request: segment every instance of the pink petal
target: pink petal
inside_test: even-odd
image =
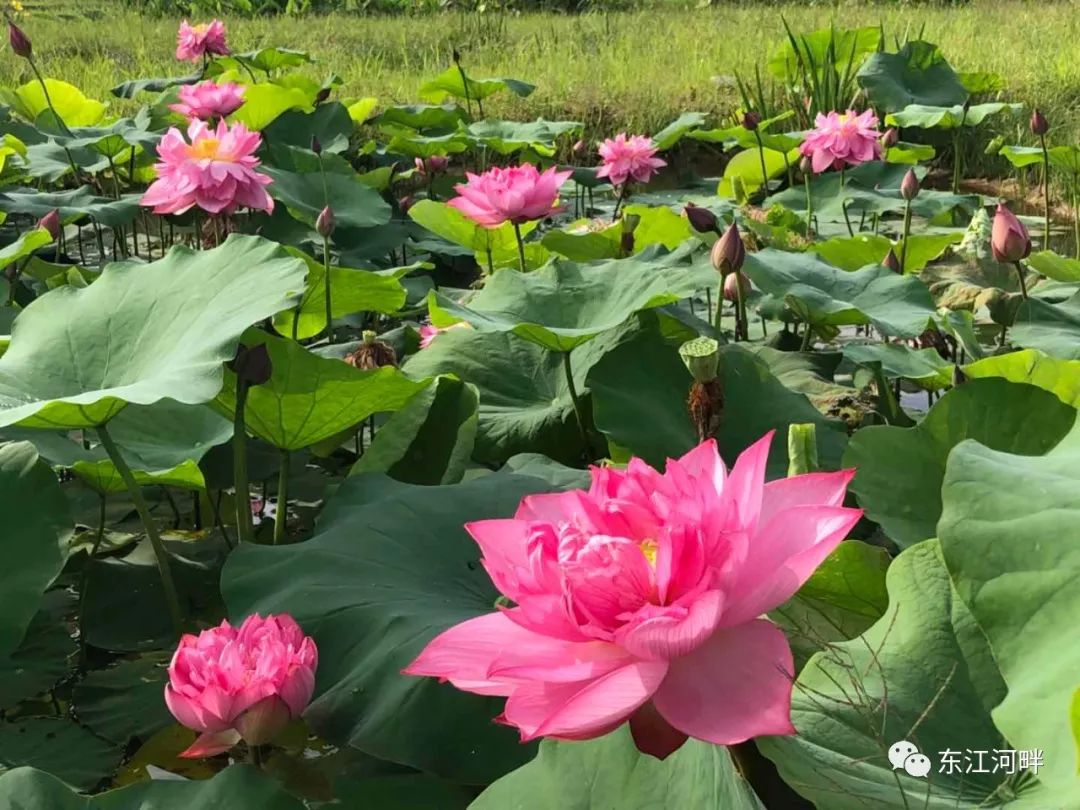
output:
[[[740,454],[733,467],[725,485],[724,494],[732,499],[738,514],[738,526],[751,529],[757,524],[761,508],[766,469],[771,441],[776,431],[769,432]]]
[[[632,662],[633,658],[631,654],[617,645],[601,641],[570,641],[535,634],[531,639],[521,641],[499,653],[489,668],[489,677],[493,679],[507,679],[561,683],[578,683],[598,678]]]
[[[192,745],[178,755],[182,758],[199,758],[213,756],[227,751],[236,745],[241,739],[240,733],[233,729],[228,729],[220,732],[207,732],[200,735]]]
[[[654,661],[631,664],[592,681],[564,684],[526,684],[518,687],[508,699],[504,715],[506,722],[519,728],[525,741],[544,736],[583,739],[605,733],[625,720],[647,701],[661,684],[668,669],[667,662]]]
[[[840,506],[843,502],[847,488],[855,474],[854,468],[837,472],[823,472],[806,474],[767,482],[763,490],[762,509],[759,519],[760,524],[766,523],[779,512],[796,506],[807,505]]]
[[[713,590],[700,595],[689,605],[689,612],[683,619],[664,614],[636,623],[631,623],[615,638],[619,644],[636,657],[648,660],[669,660],[689,653],[706,641],[719,624],[724,603],[723,593]]]
[[[784,634],[767,620],[757,620],[716,632],[708,642],[687,656],[673,661],[667,676],[653,699],[660,714],[674,727],[692,737],[716,744],[731,745],[762,735],[786,735],[795,733],[790,717],[791,696],[794,669],[792,655]]]
[[[529,563],[526,554],[526,544],[530,527],[526,521],[513,519],[494,519],[466,523],[465,529],[479,545],[482,553],[482,563],[498,590],[512,600],[518,601],[519,593],[518,570],[527,568]]]

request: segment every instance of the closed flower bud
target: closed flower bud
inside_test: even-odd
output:
[[[741,120],[741,124],[747,131],[756,131],[762,120],[760,113],[753,110],[749,110],[743,113]]]
[[[812,165],[812,159],[808,156],[803,156],[800,161],[799,166],[800,172],[806,177],[812,177],[814,173]]]
[[[53,209],[40,219],[36,227],[43,228],[49,232],[54,241],[59,239],[61,232],[61,222],[58,210]]]
[[[449,165],[449,157],[438,155],[434,155],[427,159],[426,165],[427,171],[434,175],[445,173]]]
[[[687,219],[694,230],[700,233],[714,233],[718,232],[718,225],[717,218],[713,212],[707,208],[697,206],[692,203],[688,203],[684,209],[684,213]]]
[[[894,251],[890,248],[883,260],[881,261],[882,266],[895,273],[901,273],[901,268],[900,263]]]
[[[331,88],[325,87],[319,90],[315,97],[314,102],[316,106],[327,101],[331,93]]]
[[[904,200],[910,201],[916,198],[920,190],[920,185],[919,180],[913,169],[909,169],[902,180],[900,188],[901,195]]]
[[[1027,257],[1031,251],[1031,240],[1025,227],[1009,209],[1003,204],[999,203],[994,216],[991,232],[991,246],[994,257],[997,261],[1005,263],[1015,263]]]
[[[745,247],[736,224],[732,222],[713,246],[711,253],[712,266],[723,275],[734,272],[738,272],[742,267],[745,257]]]
[[[249,348],[242,344],[238,346],[233,360],[226,363],[227,367],[236,374],[239,381],[251,386],[265,384],[272,376],[272,365],[266,344],[258,344]]]
[[[682,344],[679,350],[680,356],[695,381],[705,383],[717,378],[719,359],[719,343],[714,339],[706,337],[699,337]]]
[[[579,139],[572,145],[572,153],[576,155],[583,155],[587,152],[588,148],[586,141],[583,139]]]
[[[30,40],[24,32],[16,25],[9,21],[9,42],[14,53],[21,58],[32,59],[32,45]]]
[[[329,238],[334,232],[336,225],[336,219],[331,206],[325,206],[317,217],[315,226],[317,233],[325,238]]]
[[[406,196],[398,199],[398,204],[403,214],[407,214],[408,212],[415,203],[415,199],[411,196]]]
[[[748,295],[751,289],[751,285],[748,279],[742,274],[738,272],[734,272],[727,275],[724,280],[723,287],[723,295],[724,299],[733,302],[738,300],[740,287],[743,298]]]
[[[1038,136],[1044,136],[1049,128],[1048,122],[1044,115],[1036,108],[1033,112],[1030,121],[1030,126],[1032,133]]]
[[[635,246],[634,232],[640,221],[640,215],[634,214],[624,214],[622,218],[622,229],[620,241],[620,249],[624,255],[630,255],[634,252]]]
[[[899,135],[897,130],[895,127],[891,127],[886,130],[881,139],[882,146],[886,149],[896,146],[899,140]]]
[[[313,135],[310,142],[310,150],[316,155],[321,155],[322,151],[322,147],[321,142],[318,137]]]

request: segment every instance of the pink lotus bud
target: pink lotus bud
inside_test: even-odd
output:
[[[1029,235],[1025,227],[1003,203],[999,203],[996,210],[992,225],[991,238],[992,253],[997,261],[1005,263],[1015,263],[1029,255],[1032,247]]]
[[[449,162],[449,157],[438,155],[434,155],[427,159],[427,169],[431,174],[435,175],[447,172]]]
[[[256,614],[248,617],[237,629],[224,620],[219,626],[202,631],[198,636],[187,634],[183,636],[168,668],[169,681],[164,692],[166,705],[179,723],[201,733],[196,742],[180,755],[187,758],[213,756],[229,749],[242,739],[250,745],[262,745],[273,739],[289,720],[299,717],[309,702],[313,692],[318,656],[316,645],[290,616],[283,614],[263,618]]]
[[[263,385],[270,380],[273,371],[272,364],[267,347],[265,343],[260,343],[250,347],[239,344],[233,359],[227,362],[226,366],[237,375],[239,381],[249,386]]]
[[[694,230],[700,233],[718,233],[718,224],[716,215],[707,208],[697,206],[692,203],[688,203],[684,209],[684,214]]]
[[[902,270],[899,260],[891,247],[880,264],[894,273],[900,273]]]
[[[918,178],[913,169],[909,169],[902,180],[900,188],[901,195],[905,201],[910,201],[916,198],[920,190],[920,184]]]
[[[321,211],[316,220],[315,228],[318,233],[325,238],[329,238],[333,233],[336,227],[336,219],[331,206],[326,206]]]
[[[321,142],[317,136],[312,135],[310,143],[310,149],[316,156],[321,155],[322,151],[322,146]]]
[[[415,203],[415,199],[411,196],[406,196],[398,199],[398,204],[403,214],[407,214],[408,212]]]
[[[888,149],[896,146],[899,140],[899,135],[897,130],[895,127],[891,127],[886,130],[881,139],[882,145],[885,149]]]
[[[14,23],[9,21],[9,42],[14,53],[21,58],[32,59],[32,43],[25,33]]]
[[[748,110],[742,115],[741,124],[747,131],[756,131],[762,120],[760,113],[759,112],[752,110]]]
[[[584,139],[579,139],[573,144],[572,149],[572,153],[576,155],[582,155],[586,153],[588,148],[586,143]]]
[[[1048,122],[1044,115],[1036,108],[1033,112],[1030,121],[1030,126],[1032,133],[1038,136],[1044,136],[1049,128]]]
[[[742,267],[745,257],[745,248],[736,224],[732,222],[713,246],[711,253],[711,261],[714,268],[723,275],[734,272],[738,272]]]
[[[50,234],[54,242],[59,239],[61,232],[61,222],[58,210],[53,209],[40,219],[37,224],[37,227],[46,229]]]
[[[417,156],[414,160],[414,165],[416,173],[422,176],[426,175],[426,168],[424,160]]]
[[[741,288],[743,299],[747,296],[751,289],[751,285],[748,279],[742,274],[738,272],[728,273],[724,280],[723,287],[723,297],[729,301],[737,301],[739,288]]]

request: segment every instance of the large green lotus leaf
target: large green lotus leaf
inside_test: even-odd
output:
[[[968,98],[969,92],[964,86],[937,46],[924,41],[911,40],[895,53],[881,51],[871,54],[862,66],[856,77],[873,107],[889,112],[900,110],[912,104],[943,106],[962,105]]]
[[[38,608],[40,597],[61,571],[66,561],[73,524],[67,501],[51,469],[41,461],[35,448],[25,441],[0,445],[0,514],[5,515],[5,528],[0,544],[6,563],[0,576],[0,654],[11,653],[18,647]]]
[[[318,105],[314,111],[309,113],[297,110],[288,111],[279,116],[265,129],[264,136],[267,142],[275,146],[286,145],[304,149],[310,149],[312,138],[317,138],[324,154],[345,152],[349,145],[349,140],[354,128],[353,121],[347,108],[339,102],[329,102]]]
[[[303,287],[304,263],[287,256],[276,244],[257,237],[233,235],[216,249],[195,252],[181,247],[173,248],[165,258],[148,264],[130,262],[109,264],[95,282],[84,289],[64,285],[37,299],[21,313],[13,327],[11,346],[0,360],[0,426],[17,424],[40,428],[69,429],[95,426],[109,421],[128,403],[149,404],[167,398],[191,405],[212,400],[222,386],[222,363],[233,356],[237,339],[246,328],[290,305]]]
[[[463,131],[443,135],[427,136],[402,131],[404,132],[394,135],[387,144],[385,149],[388,153],[404,155],[409,158],[427,158],[438,155],[458,154],[467,151],[469,146]]]
[[[329,204],[332,208],[337,224],[342,227],[369,228],[384,225],[390,221],[391,209],[378,192],[359,179],[355,172],[333,171],[295,171],[265,165],[260,169],[274,180],[266,189],[274,199],[283,203],[292,215],[312,226],[322,209]]]
[[[708,115],[698,112],[686,112],[654,134],[651,139],[657,151],[664,151],[671,148],[683,137],[692,131],[704,125]]]
[[[550,230],[542,236],[542,245],[551,252],[573,261],[587,262],[617,258],[621,255],[621,245],[622,225],[618,222],[604,225],[598,229],[596,221],[589,219],[574,221],[563,227]]]
[[[1042,148],[1038,146],[1006,145],[999,150],[998,154],[1007,159],[1015,168],[1022,168],[1033,165],[1038,165],[1044,163],[1044,156]]]
[[[770,618],[784,630],[790,642],[798,672],[814,653],[827,650],[832,643],[855,638],[866,630],[885,613],[887,605],[886,574],[891,559],[885,549],[855,540],[850,540],[840,544],[811,576],[791,599],[770,612]]]
[[[332,317],[337,318],[360,312],[396,313],[406,302],[406,293],[396,272],[380,272],[332,266],[330,271]],[[325,291],[326,272],[323,263],[294,248],[287,248],[288,252],[304,261],[308,269],[307,284],[298,307],[283,310],[273,317],[273,328],[284,336],[292,336],[295,325],[297,340],[316,336],[326,328]]]
[[[625,323],[636,312],[672,303],[693,294],[700,287],[699,276],[683,260],[689,256],[690,247],[666,254],[658,248],[650,248],[633,258],[588,265],[555,258],[541,269],[525,274],[512,270],[499,270],[465,306],[433,290],[429,297],[429,307],[435,324],[446,325],[463,319],[478,331],[515,334],[552,351],[565,352]]]
[[[50,233],[46,228],[37,227],[23,233],[13,242],[0,249],[0,266],[5,267],[30,255],[36,250],[54,242]]]
[[[479,395],[479,418],[474,457],[484,464],[500,464],[516,454],[531,452],[541,453],[568,464],[579,463],[583,451],[561,357],[510,333],[484,333],[466,329],[453,329],[437,337],[432,344],[409,359],[404,369],[416,379],[450,373],[477,387]],[[588,401],[585,375],[608,346],[603,338],[575,350],[571,355],[571,365],[577,391]]]
[[[463,73],[457,66],[451,66],[432,80],[426,82],[420,87],[419,96],[425,101],[437,103],[443,102],[448,96],[463,100],[479,101],[495,93],[505,89],[520,97],[525,97],[531,94],[536,86],[512,78],[476,78]]]
[[[871,323],[885,335],[915,338],[924,331],[936,311],[926,286],[916,277],[899,275],[880,265],[869,266],[857,271],[844,271],[821,260],[812,254],[801,254],[768,249],[747,255],[744,271],[762,291],[782,299],[800,318],[816,325],[834,326]]]
[[[674,250],[696,234],[687,219],[666,206],[628,205],[624,210],[625,214],[640,217],[634,232],[634,249],[638,253],[652,245],[660,245],[670,250]]]
[[[1005,112],[1012,116],[1017,115],[1022,109],[1023,104],[1015,103],[994,102],[972,105],[966,112],[961,104],[940,106],[917,104],[912,104],[897,112],[886,115],[886,123],[891,126],[948,129],[978,126],[988,118]]]
[[[736,177],[740,180],[745,193],[752,193],[763,186],[765,182],[762,173],[762,158],[764,158],[764,167],[768,179],[780,176],[786,171],[790,158],[786,159],[784,152],[766,148],[759,150],[755,144],[753,148],[746,149],[736,154],[725,166],[724,173],[716,192],[718,196],[730,199],[737,197],[734,184]]]
[[[447,132],[455,132],[459,129],[458,124],[466,119],[465,110],[455,103],[440,105],[398,105],[389,107],[373,120],[373,124],[386,132],[396,133],[404,129],[419,131],[437,130]]]
[[[1080,292],[1069,299],[1057,304],[1051,303],[1032,297],[1020,304],[1016,312],[1014,324],[1007,333],[1011,343],[1021,347],[1036,349],[1062,359],[1080,359]]]
[[[245,86],[244,104],[229,117],[231,122],[244,124],[248,129],[258,131],[267,127],[283,114],[292,110],[312,112],[314,94],[296,86],[286,86],[272,82],[255,83]]]
[[[747,349],[763,360],[768,370],[783,386],[791,391],[805,395],[818,411],[827,415],[837,415],[855,404],[861,391],[850,386],[838,384],[834,380],[837,367],[842,359],[842,354],[826,352],[801,352],[783,351],[764,345],[745,344]]]
[[[301,800],[290,795],[276,781],[248,765],[232,765],[207,780],[158,780],[141,782],[91,797],[82,796],[76,793],[55,775],[29,767],[16,768],[0,776],[0,803],[15,810],[175,810],[189,810],[218,808],[232,810],[304,810],[305,805]]]
[[[25,766],[39,768],[57,776],[68,784],[83,790],[89,790],[111,773],[120,762],[122,749],[96,736],[84,727],[69,719],[47,717],[28,717],[0,723],[0,770],[8,770]],[[4,795],[0,783],[0,798]]]
[[[169,661],[169,654],[153,653],[146,656],[122,661],[108,668],[90,671],[76,686],[73,693],[73,705],[80,721],[101,738],[125,747],[133,737],[145,742],[157,732],[175,722],[162,697],[168,678],[166,667]]]
[[[1067,806],[1035,780],[993,771],[993,750],[1019,746],[1020,739],[1005,740],[989,713],[1005,694],[1005,686],[993,655],[976,621],[953,589],[936,540],[915,545],[899,556],[887,571],[889,605],[887,613],[858,639],[832,644],[828,651],[816,654],[798,676],[793,693],[792,717],[798,736],[758,738],[758,748],[777,765],[782,779],[822,810],[972,810],[1004,806],[1013,810],[1043,810]],[[907,740],[931,760],[931,778],[917,778],[891,766],[888,755],[891,745]],[[964,772],[964,750],[984,751],[984,773]],[[961,765],[950,773],[941,767],[943,751],[954,751]]]
[[[874,234],[859,234],[853,237],[836,237],[813,245],[810,249],[828,262],[845,270],[853,271],[871,264],[880,264],[892,249],[898,258],[902,252],[903,239],[895,243],[886,237]],[[949,246],[960,242],[964,235],[959,232],[940,234],[911,234],[907,241],[907,248],[904,254],[905,273],[918,273],[932,261],[940,257]]]
[[[120,227],[128,225],[142,209],[139,204],[140,194],[126,194],[117,199],[97,196],[91,186],[82,186],[78,188],[64,191],[46,192],[28,188],[9,188],[0,193],[0,211],[10,214],[24,214],[39,219],[53,210],[57,210],[65,223],[87,215],[105,227]]]
[[[838,74],[853,73],[868,55],[878,50],[881,39],[881,30],[876,26],[846,29],[831,26],[810,33],[797,35],[795,40],[798,44],[798,53],[790,37],[786,38],[768,61],[768,70],[776,78],[789,84],[794,83],[802,74],[804,66],[814,66],[814,72],[820,76],[822,71],[832,69]]]
[[[879,362],[888,379],[903,378],[915,382],[925,390],[938,390],[952,384],[952,374],[953,364],[943,358],[935,349],[929,348],[916,350],[902,343],[875,343],[871,344],[846,344],[843,351],[845,357],[858,365],[871,365]]]
[[[500,700],[464,693],[436,680],[402,675],[401,671],[436,634],[457,623],[494,610],[498,595],[479,562],[480,550],[463,529],[465,522],[512,515],[523,495],[552,488],[542,479],[501,472],[453,486],[424,487],[402,484],[376,474],[348,477],[329,503],[314,537],[303,544],[283,547],[245,546],[231,554],[222,575],[223,593],[232,616],[282,611],[292,613],[319,646],[320,658],[315,697],[304,717],[315,731],[329,741],[463,783],[485,784],[529,759],[536,747],[518,745],[516,733],[491,721],[500,712]]]
[[[689,741],[670,757],[662,761],[638,752],[627,728],[622,727],[598,739],[582,742],[545,740],[536,759],[502,778],[489,787],[469,806],[469,810],[653,810],[659,808],[722,808],[726,810],[764,810],[764,806],[736,768],[726,748],[694,740]]]
[[[1000,377],[1013,382],[1030,384],[1055,394],[1061,401],[1075,408],[1080,408],[1080,361],[1054,358],[1035,350],[1025,350],[986,358],[964,366],[963,371],[969,378]]]
[[[843,179],[840,172],[826,172],[814,177],[810,185],[814,216],[821,222],[844,224],[846,207],[848,220],[856,222],[860,216],[875,214],[903,214],[906,204],[900,193],[900,183],[910,167],[904,164],[875,161],[866,163],[844,172]],[[910,206],[914,214],[929,219],[946,215],[956,210],[963,211],[969,219],[982,206],[979,195],[959,195],[923,188]],[[779,204],[805,217],[806,205],[806,188],[797,186],[769,196],[766,205]],[[923,167],[914,167],[920,179],[927,173]]]
[[[455,244],[464,246],[475,252],[496,252],[512,250],[516,251],[517,242],[512,223],[504,223],[497,228],[491,229],[483,228],[477,225],[458,210],[444,203],[431,200],[422,200],[410,208],[408,214],[411,219],[433,233]],[[532,222],[521,228],[523,236],[528,234],[535,226]]]
[[[53,109],[69,127],[93,126],[103,119],[106,106],[104,103],[88,98],[75,86],[57,79],[46,78],[45,83]],[[35,80],[22,85],[14,90],[4,89],[0,94],[4,99],[17,113],[33,124],[41,114],[49,110],[50,106],[39,82]]]
[[[527,123],[498,120],[485,120],[470,124],[464,131],[469,143],[475,148],[487,148],[501,155],[509,155],[526,149],[530,149],[541,155],[549,157],[555,154],[557,139],[562,136],[580,133],[583,128],[583,123],[571,121],[546,121],[539,117],[536,121]]]
[[[18,648],[9,655],[0,656],[0,708],[7,710],[24,700],[47,691],[70,674],[69,661],[76,651],[77,645],[70,631],[68,622],[75,600],[73,594],[60,589],[52,589],[41,598],[39,609],[30,622]]]
[[[416,394],[377,431],[372,442],[349,473],[382,472],[399,481],[417,484],[452,484],[460,481],[472,456],[479,420],[479,397],[477,387],[444,375]]]
[[[1046,756],[1040,779],[1057,789],[1062,808],[1080,805],[1080,789],[1069,717],[1080,670],[1080,647],[1064,642],[1080,604],[1080,541],[1073,519],[1080,509],[1080,431],[1074,429],[1060,444],[1041,457],[1027,457],[985,447],[973,441],[962,444],[950,455],[942,489],[943,510],[938,528],[945,563],[958,591],[985,635],[1009,690],[992,714],[997,725],[1016,748],[1045,750]],[[1029,419],[1025,431],[1037,428],[1036,420]],[[1041,423],[1044,411],[1032,411]]]
[[[427,385],[429,381],[415,382],[391,366],[370,370],[360,370],[340,360],[319,357],[293,341],[253,330],[244,335],[243,343],[248,346],[266,344],[273,370],[270,381],[249,389],[245,410],[245,425],[253,435],[281,449],[300,450],[336,435],[376,413],[396,410]],[[236,376],[230,371],[225,374],[225,383],[213,404],[223,413],[232,416],[236,402]]]
[[[879,523],[901,549],[934,536],[942,508],[941,487],[950,451],[964,439],[974,439],[998,450],[1027,455],[1040,455],[1055,445],[1071,430],[1076,418],[1076,410],[1040,388],[995,378],[971,380],[943,395],[916,427],[873,426],[857,431],[848,444],[843,463],[858,470],[850,487],[869,518]]]
[[[1080,282],[1080,260],[1062,256],[1048,250],[1044,250],[1033,254],[1028,257],[1027,264],[1034,270],[1052,280],[1067,283]]]

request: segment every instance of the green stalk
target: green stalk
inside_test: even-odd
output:
[[[910,232],[912,214],[911,209],[911,200],[905,201],[905,207],[903,223],[903,233],[899,258],[900,274],[903,275],[905,271],[905,267],[907,244]]]
[[[287,519],[287,489],[290,461],[290,452],[286,449],[282,449],[280,455],[280,467],[276,494],[277,500],[277,508],[275,518],[273,541],[274,545],[280,545],[284,539]]]
[[[34,61],[30,56],[26,58],[35,76],[42,89],[45,101],[52,114],[66,134],[71,135],[71,131],[57,111],[52,102],[47,86]],[[72,169],[76,183],[80,183],[80,177],[78,169],[70,152],[67,146],[62,146],[69,164]]]
[[[1043,250],[1050,250],[1050,196],[1049,177],[1050,165],[1048,151],[1046,144],[1045,133],[1039,137],[1044,161],[1043,179],[1044,193],[1044,235]]]
[[[851,224],[848,214],[847,207],[847,199],[842,202],[842,210],[845,222],[849,235],[849,236],[854,237],[854,231]]]
[[[129,493],[154,551],[165,598],[175,633],[179,636],[183,631],[183,618],[176,586],[171,572],[168,554],[141,490],[123,456],[103,423],[96,429],[102,445],[117,470]]]
[[[722,328],[723,294],[723,284],[724,280],[721,274],[718,290],[717,299],[717,304],[715,312],[713,325],[717,336],[721,334]]]
[[[527,269],[524,245],[519,223],[514,222],[513,225],[517,243],[519,259],[519,268],[522,273],[525,273]]]
[[[813,331],[812,325],[807,321],[805,333],[803,335],[800,347],[800,351],[802,352],[811,350],[811,342]]]
[[[584,447],[584,451],[587,457],[591,455],[591,449],[580,400],[573,378],[571,362],[571,351],[566,351],[562,353],[565,376],[575,415],[576,420]]]
[[[952,185],[951,189],[953,194],[958,194],[961,171],[961,158],[959,144],[959,127],[953,136],[954,164],[953,168]]]
[[[1072,186],[1071,200],[1072,202],[1075,248],[1075,254],[1076,258],[1080,259],[1080,210],[1077,209],[1078,200],[1076,179],[1074,179]]]
[[[762,186],[766,198],[769,194],[769,179],[764,156],[764,148],[760,134],[755,127],[754,133],[758,146],[758,152],[763,181]]]
[[[323,236],[323,259],[325,274],[325,311],[327,323],[327,333],[328,343],[332,344],[334,341],[334,336],[332,326],[332,304],[331,281],[330,252],[330,242],[328,236]]]
[[[806,234],[807,238],[811,238],[812,234],[812,220],[813,216],[812,203],[812,197],[810,185],[810,175],[804,176],[804,183],[806,198]]]
[[[625,199],[629,183],[629,177],[620,187],[618,196],[616,202],[611,221],[614,223],[618,218],[619,211]]]
[[[737,282],[736,287],[736,342],[739,342],[741,332],[742,340],[749,341],[749,331],[742,285],[742,277],[736,273]]]
[[[248,386],[238,375],[237,380],[233,444],[234,470],[235,509],[239,542],[254,542],[254,528],[252,519],[247,464],[245,414],[246,401],[248,393]]]
[[[1015,265],[1021,290],[1022,298],[1026,300],[1028,296],[1024,274],[1024,270],[1020,261],[1015,261]]]

